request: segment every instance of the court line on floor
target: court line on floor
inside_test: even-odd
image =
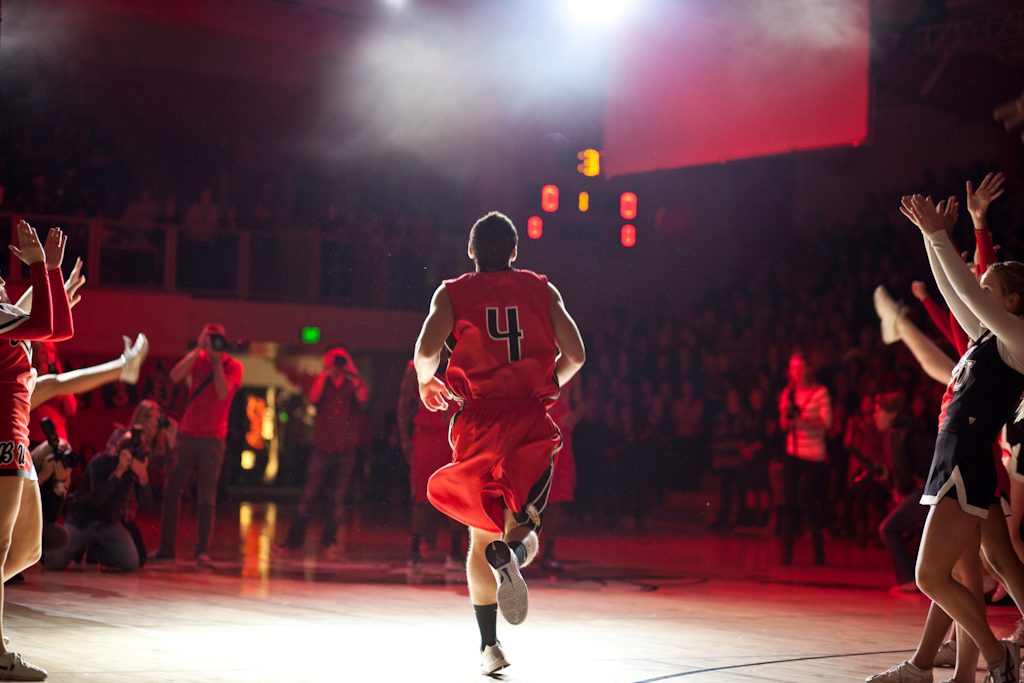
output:
[[[909,650],[881,651],[832,655],[824,655],[793,658],[724,666],[690,671],[642,680],[634,683],[652,683],[699,674],[744,668],[805,661],[876,655],[887,654],[900,654],[915,651],[911,649]]]

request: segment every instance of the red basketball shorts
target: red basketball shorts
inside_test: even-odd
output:
[[[553,465],[561,442],[560,432],[540,401],[517,399],[478,399],[468,401],[455,419],[450,432],[454,461],[434,473],[428,484],[428,499],[437,509],[467,526],[497,533],[504,533],[504,508],[511,510],[520,525],[538,529],[550,489]]]

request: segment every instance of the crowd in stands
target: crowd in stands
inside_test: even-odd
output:
[[[921,431],[934,435],[943,386],[926,377],[906,347],[883,345],[870,299],[878,283],[912,303],[911,282],[929,277],[918,231],[899,214],[899,193],[871,198],[852,226],[827,239],[811,232],[781,260],[756,263],[747,280],[713,290],[696,306],[680,309],[667,300],[609,313],[597,324],[583,330],[590,358],[579,379],[586,414],[573,433],[579,478],[578,507],[583,517],[628,527],[641,524],[650,507],[663,501],[664,490],[719,492],[722,500],[711,527],[724,532],[735,526],[766,525],[782,486],[771,473],[785,451],[785,435],[779,431],[778,397],[787,384],[787,362],[793,350],[801,350],[830,394],[833,418],[827,437],[830,470],[825,519],[835,535],[855,537],[860,543],[879,543],[877,529],[891,498],[888,489],[875,474],[887,466],[880,436],[872,418],[877,395],[897,392],[906,397],[907,412]],[[966,178],[985,176],[979,166],[924,178],[928,186],[961,193]],[[992,222],[1002,258],[1013,258],[1019,243],[996,217]],[[935,341],[957,355],[929,321],[923,307],[915,305],[909,314]],[[974,237],[967,221],[957,234],[963,250],[974,250]],[[609,507],[602,494],[613,481],[620,497]]]
[[[124,148],[91,118],[32,104],[39,94],[27,84],[8,77],[0,83],[0,105],[5,109],[5,124],[0,131],[0,210],[22,214],[80,218],[67,222],[71,249],[84,254],[88,246],[87,220],[104,219],[103,248],[132,253],[132,258],[109,258],[102,265],[107,284],[158,285],[164,281],[164,232],[156,228],[179,226],[177,285],[185,289],[231,291],[237,288],[235,263],[220,263],[212,270],[206,260],[212,248],[238,254],[239,234],[251,234],[251,252],[252,292],[265,296],[308,297],[308,243],[302,242],[302,253],[289,253],[290,232],[321,235],[320,299],[326,303],[393,308],[420,308],[453,255],[441,241],[442,226],[459,223],[449,219],[457,210],[460,188],[406,159],[384,160],[368,173],[319,162],[260,163],[238,145],[224,139],[213,145],[190,142],[192,164],[175,172],[135,158],[131,164],[119,150]],[[260,290],[272,279],[273,290]]]

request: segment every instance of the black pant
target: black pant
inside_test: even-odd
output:
[[[824,562],[824,546],[822,522],[822,513],[826,501],[829,467],[827,462],[814,462],[787,455],[783,459],[784,508],[782,536],[784,561],[791,560],[794,540],[800,525],[801,517],[810,528],[816,563]]]
[[[314,513],[313,504],[322,490],[329,486],[327,491],[330,505],[322,509],[326,516],[321,541],[325,547],[336,543],[336,534],[344,512],[344,501],[353,472],[356,456],[355,449],[340,451],[324,451],[314,448],[307,466],[306,477],[302,497],[284,544],[290,548],[297,549],[303,545],[307,526]]]

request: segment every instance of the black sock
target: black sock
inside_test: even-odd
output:
[[[451,557],[460,558],[462,557],[461,544],[461,531],[452,531],[450,535],[451,541],[450,550],[449,554]]]
[[[496,635],[497,603],[488,605],[473,605],[481,636],[481,652],[487,646],[495,645],[497,641]]]
[[[521,566],[527,561],[527,550],[521,542],[513,541],[507,544],[514,554],[516,559],[517,566]]]
[[[420,553],[420,546],[421,534],[412,534],[411,539],[411,556],[418,556]]]

